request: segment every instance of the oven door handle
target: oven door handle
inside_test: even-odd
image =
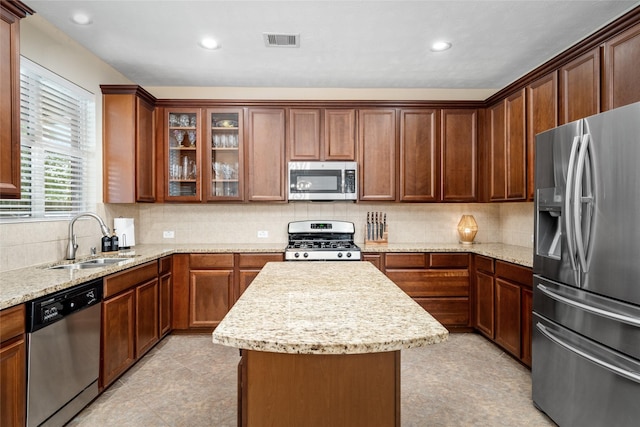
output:
[[[535,327],[547,338],[553,342],[567,350],[580,356],[595,364],[616,374],[634,382],[640,384],[640,375],[634,372],[621,368],[603,360],[577,347],[566,342],[559,337],[556,336],[550,329],[538,322]]]
[[[538,283],[536,287],[545,295],[553,299],[566,304],[575,308],[577,308],[593,314],[636,327],[640,327],[640,319],[600,308],[580,302],[565,296],[559,294],[551,290],[542,284]]]

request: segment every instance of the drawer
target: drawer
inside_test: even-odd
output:
[[[189,265],[190,269],[205,269],[228,268],[233,268],[234,264],[234,257],[233,253],[227,253],[225,254],[190,254],[189,259]]]
[[[156,261],[153,261],[148,263],[119,272],[104,278],[104,298],[107,298],[130,288],[158,277],[158,265]]]
[[[530,288],[532,287],[533,276],[532,269],[501,261],[496,261],[495,266],[496,277],[500,277],[522,285],[524,285]]]
[[[470,304],[468,298],[416,298],[415,301],[434,317],[434,318],[447,327],[455,326],[462,327],[470,326]]]
[[[399,270],[388,271],[387,269],[386,276],[411,297],[461,296],[469,296],[469,274],[467,270]]]
[[[402,268],[427,268],[427,254],[423,253],[387,253],[385,256],[385,269]]]
[[[283,261],[284,257],[283,253],[262,253],[260,254],[239,254],[238,261],[239,267],[240,269],[255,268],[262,268],[266,263],[271,262],[279,262]]]
[[[25,332],[25,306],[23,304],[0,311],[0,342],[6,341],[22,334]]]
[[[163,275],[171,272],[172,266],[172,257],[170,256],[165,256],[167,257],[160,258],[159,261],[159,275]]]
[[[481,271],[482,271],[493,274],[495,270],[494,267],[494,260],[491,258],[479,255],[475,255],[475,269]]]
[[[469,255],[466,253],[453,254],[451,253],[431,253],[429,256],[429,268],[468,268],[469,262]]]

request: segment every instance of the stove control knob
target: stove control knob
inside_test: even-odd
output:
[[[295,258],[299,258],[300,257],[300,253],[296,252],[294,255]]]
[[[309,256],[309,255],[306,251],[303,256],[305,257],[303,258],[308,258]]]
[[[343,257],[343,253],[342,252],[338,252],[337,256],[339,257],[337,258],[342,258]]]
[[[347,252],[346,256],[348,257],[346,258],[350,258],[352,255],[352,253],[351,252]]]

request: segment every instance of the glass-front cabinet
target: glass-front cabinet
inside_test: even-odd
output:
[[[243,200],[243,161],[243,136],[242,109],[208,109],[206,114],[208,131],[208,137],[207,164],[208,162],[207,173],[203,176],[207,176],[206,195],[206,200],[212,201],[217,200]]]
[[[202,140],[201,135],[201,114],[199,109],[177,109],[167,108],[165,118],[167,125],[167,132],[165,136],[168,145],[167,168],[166,174],[168,181],[166,193],[167,199],[179,201],[201,201],[200,193],[201,151]]]

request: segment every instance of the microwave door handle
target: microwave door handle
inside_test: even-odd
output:
[[[576,156],[577,151],[581,137],[580,135],[576,135],[573,140],[569,159],[567,176],[565,189],[564,190],[564,210],[563,214],[565,223],[566,239],[572,271],[576,271],[577,267],[575,258],[575,254],[572,219],[571,210],[572,212],[572,190]]]
[[[591,210],[582,210],[583,203],[590,204],[593,199],[591,194],[584,197],[582,196],[583,188],[583,177],[586,166],[590,139],[589,134],[585,134],[582,138],[580,149],[576,165],[576,174],[574,179],[573,192],[573,220],[576,248],[582,272],[586,273],[588,269],[586,257],[586,253],[582,227],[582,214],[591,216]],[[590,217],[586,219],[587,223],[587,233],[592,219]],[[587,189],[591,192],[591,188]],[[592,174],[588,173],[589,177]]]
[[[547,338],[553,342],[569,351],[578,355],[597,365],[598,366],[636,383],[640,384],[640,376],[638,373],[619,367],[601,359],[596,355],[579,348],[576,346],[566,342],[554,334],[550,329],[538,322],[535,327]]]

